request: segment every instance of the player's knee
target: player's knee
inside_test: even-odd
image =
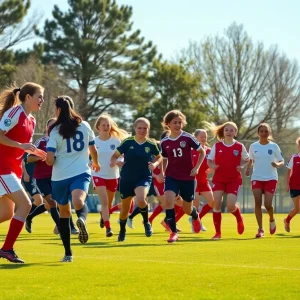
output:
[[[231,204],[227,204],[227,210],[231,212],[235,211],[236,207],[235,205]]]
[[[272,204],[265,204],[265,206],[264,204],[265,208],[267,211],[272,210],[273,207]]]

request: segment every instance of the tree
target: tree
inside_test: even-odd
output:
[[[161,123],[164,115],[170,110],[177,109],[181,111],[186,115],[188,124],[185,130],[189,132],[193,132],[197,128],[201,127],[204,120],[207,109],[204,104],[204,100],[206,95],[203,91],[199,90],[199,86],[201,86],[202,78],[198,73],[193,73],[189,71],[189,66],[183,62],[179,64],[164,62],[156,60],[153,65],[153,69],[149,78],[150,85],[154,95],[153,99],[145,105],[138,107],[136,117],[141,116],[147,117],[151,123],[151,136],[159,138],[163,130]]]
[[[120,104],[134,104],[145,99],[147,95],[147,84],[145,80],[148,67],[157,53],[151,42],[145,43],[144,38],[140,36],[140,30],[132,32],[132,24],[130,20],[132,15],[132,8],[128,6],[117,6],[116,1],[106,0],[69,0],[70,9],[64,13],[60,11],[58,6],[54,6],[52,21],[46,21],[43,33],[37,33],[45,39],[45,60],[57,64],[71,82],[71,86],[78,95],[80,103],[79,112],[87,119],[93,119],[103,112]]]

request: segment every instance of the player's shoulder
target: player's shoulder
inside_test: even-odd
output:
[[[48,136],[43,136],[39,138],[35,141],[35,145],[37,146],[44,142],[46,142],[50,139],[49,138]]]
[[[91,130],[91,127],[89,123],[85,121],[83,121],[79,124],[78,128],[81,128],[85,130]]]
[[[26,114],[25,113],[21,105],[17,105],[12,107],[5,112],[3,116],[4,123],[6,126],[10,126],[12,121],[18,119],[22,113]]]
[[[122,141],[122,145],[125,144],[129,143],[133,143],[135,140],[133,136],[131,136],[126,138]]]
[[[181,135],[182,137],[189,138],[195,140],[197,139],[191,134],[185,131],[183,131]]]
[[[154,140],[150,138],[147,138],[146,142],[151,145],[156,147],[157,146],[157,142]]]

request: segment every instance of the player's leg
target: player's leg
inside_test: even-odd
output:
[[[214,187],[213,195],[214,199],[213,218],[214,225],[215,229],[215,234],[213,238],[211,238],[217,240],[221,238],[221,226],[222,216],[221,211],[222,201],[224,193],[224,188],[222,184],[215,184]]]
[[[293,217],[299,212],[300,212],[300,190],[291,190],[290,192],[291,196],[294,196],[298,194],[298,196],[294,197],[292,197],[293,204],[294,206],[290,211],[287,217],[287,218],[284,219],[284,226],[286,231],[289,232],[290,232],[290,222]]]
[[[270,234],[274,234],[276,231],[276,223],[274,217],[273,197],[273,194],[266,191],[264,192],[265,196],[264,199],[264,203],[265,209],[266,209],[269,216],[270,230]]]
[[[126,232],[126,225],[129,211],[131,203],[133,196],[130,196],[129,194],[129,196],[123,199],[122,200],[122,206],[121,206],[119,218],[120,230],[118,237],[118,241],[121,242],[125,240]]]
[[[240,211],[239,207],[236,205],[237,199],[237,195],[232,193],[228,193],[227,196],[227,209],[235,216],[237,223],[237,230],[239,234],[243,234],[244,230],[244,227],[243,218]]]

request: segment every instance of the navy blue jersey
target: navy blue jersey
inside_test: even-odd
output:
[[[124,164],[122,167],[120,176],[125,179],[134,181],[144,177],[152,177],[152,173],[149,167],[149,162],[153,162],[153,156],[157,157],[156,156],[160,154],[158,147],[155,143],[148,139],[144,143],[140,144],[136,141],[134,137],[129,137],[123,141],[121,145],[117,149],[120,154],[124,154]]]
[[[32,178],[33,178],[34,169],[35,167],[35,163],[29,163],[27,160],[28,155],[29,155],[28,153],[24,153],[23,159],[25,164],[25,167],[27,172],[31,179]]]

